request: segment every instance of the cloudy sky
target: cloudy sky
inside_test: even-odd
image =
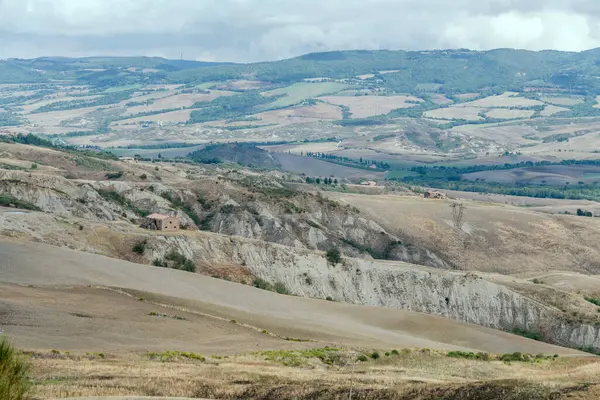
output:
[[[178,58],[182,52],[185,59],[246,62],[287,58],[309,52],[342,49],[408,49],[462,48],[481,49],[512,47],[536,50],[542,49],[579,50],[600,47],[600,0],[0,0],[0,58],[15,57],[26,58],[49,55],[76,56],[101,55],[150,55]]]

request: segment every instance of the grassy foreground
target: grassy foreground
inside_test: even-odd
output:
[[[33,367],[34,397],[39,398],[56,398],[98,396],[159,396],[216,399],[308,399],[312,400],[348,399],[352,387],[353,399],[494,400],[598,399],[600,395],[600,360],[593,358],[520,357],[520,361],[501,361],[502,356],[472,357],[467,354],[445,353],[425,349],[419,350],[382,351],[326,348],[321,349],[266,351],[229,357],[202,355],[177,351],[167,351],[161,354],[154,353],[121,355],[101,354],[72,354],[55,351],[29,353]]]
[[[0,338],[0,400],[20,400],[25,398],[30,388],[30,384],[28,378],[29,364],[5,338]]]

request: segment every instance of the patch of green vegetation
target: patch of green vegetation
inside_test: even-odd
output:
[[[339,264],[342,260],[340,250],[336,248],[332,248],[332,249],[327,250],[326,255],[327,260],[330,264],[334,265]]]
[[[109,172],[105,174],[106,179],[110,180],[114,180],[122,178],[124,173],[123,171],[119,171],[117,172]]]
[[[148,315],[150,316],[163,318],[167,318],[184,321],[186,321],[188,320],[184,317],[179,316],[175,315],[170,315],[162,313],[154,312],[150,312]]]
[[[13,206],[17,208],[35,211],[41,211],[41,209],[33,204],[25,201],[20,200],[8,194],[0,194],[0,206],[8,207]]]
[[[196,162],[205,163],[222,163],[226,162],[233,163],[253,168],[270,169],[278,169],[281,165],[273,155],[269,152],[260,148],[253,144],[241,143],[230,143],[226,144],[217,144],[209,145],[202,149],[189,153],[187,157]]]
[[[196,272],[196,267],[192,260],[189,259],[180,253],[173,249],[168,253],[165,256],[164,260],[156,259],[152,261],[152,265],[158,267],[175,269],[190,272]]]
[[[455,351],[447,352],[447,356],[453,358],[458,358],[471,359],[476,360],[489,361],[493,358],[487,353],[481,352],[476,353],[470,352]]]
[[[267,108],[272,109],[283,108],[299,104],[309,99],[329,94],[335,94],[352,86],[335,82],[324,82],[322,83],[295,83],[290,86],[262,93],[263,95],[270,96],[274,96],[279,97],[271,104],[269,104]]]
[[[540,332],[529,331],[518,328],[514,328],[511,332],[512,333],[519,336],[538,341],[542,341],[543,338]]]
[[[147,239],[144,239],[144,240],[136,242],[131,250],[135,253],[139,255],[143,255],[145,251],[147,243]]]
[[[31,386],[28,375],[30,369],[29,365],[12,345],[4,337],[0,339],[0,399],[13,400],[22,400],[27,399]]]
[[[593,298],[589,297],[585,297],[585,300],[595,305],[600,307],[600,299]]]
[[[182,359],[192,360],[196,361],[205,362],[206,358],[199,354],[191,352],[184,352],[171,350],[170,352],[168,350],[161,353],[154,352],[150,352],[146,353],[147,357],[152,360],[159,360],[163,362],[167,362],[176,361]]]
[[[304,365],[311,359],[318,359],[324,364],[329,365],[340,364],[342,360],[342,354],[340,353],[340,349],[335,348],[325,347],[325,348],[301,350],[281,350],[265,351],[254,353],[254,354],[265,358],[265,360],[275,362],[287,366],[296,367]]]
[[[225,96],[219,97],[211,101],[197,102],[191,107],[197,110],[192,111],[190,115],[189,124],[200,123],[219,120],[226,120],[246,117],[259,111],[259,106],[274,102],[279,96],[265,96],[255,90],[250,90],[245,92],[231,96]]]

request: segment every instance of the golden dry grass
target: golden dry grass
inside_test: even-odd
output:
[[[225,358],[207,355],[205,361],[177,357],[165,362],[151,359],[143,355],[120,355],[74,354],[39,352],[32,355],[34,387],[34,397],[39,398],[56,398],[98,396],[168,396],[219,399],[333,399],[349,398],[350,385],[356,398],[371,399],[520,399],[524,400],[573,398],[578,399],[595,399],[600,381],[600,364],[597,359],[561,359],[522,363],[505,363],[498,361],[482,361],[453,358],[426,350],[403,350],[397,355],[386,356],[384,351],[379,351],[380,359],[358,363],[353,373],[353,362],[359,354],[369,354],[374,350],[360,349],[347,349],[339,351],[332,365],[328,365],[309,355],[302,355],[300,366],[287,367],[272,358],[281,359],[287,352],[248,354]]]

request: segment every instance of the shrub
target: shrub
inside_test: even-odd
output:
[[[108,180],[119,179],[123,177],[124,172],[123,171],[119,171],[117,172],[109,172],[105,174],[105,176]]]
[[[19,356],[16,350],[4,337],[0,342],[0,399],[11,400],[20,400],[26,398],[31,386],[27,376],[29,369],[29,364]]]
[[[585,297],[585,300],[597,306],[600,306],[600,299],[591,298],[589,297]]]
[[[526,362],[531,361],[532,357],[528,354],[524,354],[519,352],[517,352],[510,354],[511,353],[504,354],[500,356],[500,360],[506,362]]]
[[[368,360],[368,359],[365,355],[361,355],[356,359],[359,361],[363,362],[367,362]]]
[[[264,279],[258,277],[254,279],[253,284],[254,287],[265,290],[272,290],[272,285]]]
[[[142,174],[141,176],[140,174],[140,178],[141,180],[145,180],[147,179],[147,175],[146,174]]]
[[[327,296],[326,299],[328,301],[334,301],[334,300],[331,296]]]
[[[184,263],[181,265],[180,269],[184,271],[191,272],[196,272],[196,267],[194,263],[191,261],[192,260],[186,259]]]
[[[377,352],[373,352],[370,357],[375,360],[376,360],[380,358],[380,354]]]
[[[338,248],[331,248],[333,249],[329,249],[326,253],[326,257],[329,263],[333,264],[333,265],[337,264],[341,262],[341,254]]]
[[[277,293],[287,295],[291,294],[287,288],[284,283],[280,282],[276,282],[274,285],[274,289]]]
[[[527,331],[519,328],[516,328],[512,330],[513,334],[521,336],[530,339],[538,341],[542,341],[542,336],[540,332]]]
[[[394,349],[394,350],[391,351],[391,354],[397,356],[399,355],[399,352],[398,351]]]
[[[21,209],[25,209],[35,211],[41,211],[40,208],[32,204],[18,199],[10,195],[4,194],[0,194],[0,206],[8,207],[12,205],[16,207]]]
[[[132,251],[137,254],[142,255],[144,254],[147,243],[147,240],[143,240],[138,242],[133,246]]]
[[[447,356],[453,358],[460,358],[477,360],[490,361],[491,358],[489,354],[487,353],[480,352],[476,353],[470,352],[456,351],[452,351],[447,353]]]

